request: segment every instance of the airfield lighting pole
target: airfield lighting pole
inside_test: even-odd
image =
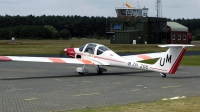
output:
[[[156,26],[157,38],[157,44],[159,41],[158,33],[159,25],[158,18],[161,17],[162,17],[162,9],[161,0],[156,0],[156,4],[157,16],[156,22],[157,26],[156,24],[157,28]],[[160,38],[161,38],[161,37],[160,36]]]

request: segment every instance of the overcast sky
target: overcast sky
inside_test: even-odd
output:
[[[5,15],[7,14],[12,16],[13,15],[18,15],[22,16],[31,15],[31,14],[36,16],[47,15],[72,15],[89,16],[89,17],[93,16],[116,17],[115,7],[123,7],[123,3],[129,2],[133,7],[137,7],[137,3],[139,2],[140,9],[144,7],[149,8],[148,15],[148,16],[153,17],[155,17],[157,13],[155,9],[155,4],[156,0],[0,0],[0,15]],[[162,0],[162,17],[164,17],[174,19],[183,18],[187,19],[200,18],[200,0]]]

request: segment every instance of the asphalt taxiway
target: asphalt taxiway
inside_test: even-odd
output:
[[[184,96],[188,97],[200,95],[200,67],[180,66],[176,74],[174,75],[169,75],[168,74],[166,78],[162,78],[159,73],[130,69],[110,67],[106,67],[109,71],[99,76],[95,71],[93,66],[85,66],[91,72],[80,77],[76,71],[76,67],[80,66],[82,65],[64,64],[41,63],[31,62],[0,62],[0,110],[3,112],[25,112],[30,111],[36,112],[53,111],[63,111],[75,109],[90,108],[115,105],[127,104],[139,102],[146,102],[151,101],[160,100],[164,98],[168,98],[178,96]]]

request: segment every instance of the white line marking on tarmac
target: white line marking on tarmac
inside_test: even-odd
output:
[[[131,91],[135,92],[141,90],[139,89],[134,89]]]
[[[70,87],[71,87],[76,85],[66,85]]]
[[[64,80],[59,79],[55,79],[55,80],[60,82]]]
[[[97,95],[101,93],[89,93],[87,94],[82,94],[72,95],[77,97],[82,96],[86,96],[93,95]]]
[[[176,86],[170,86],[162,87],[162,89],[173,88],[181,87],[183,85],[178,85]]]
[[[180,72],[182,73],[189,74],[191,72]]]
[[[15,78],[17,79],[21,79],[26,77],[12,77],[6,76],[6,78],[16,79]]]
[[[27,99],[23,99],[26,101],[36,100],[38,98],[29,98]]]
[[[28,90],[32,90],[34,88],[26,88],[20,89],[13,87],[12,89],[6,90],[4,90],[8,92],[17,91],[23,91]]]
[[[84,83],[90,83],[92,81],[81,81]]]
[[[136,86],[140,87],[144,85],[136,85]]]
[[[111,84],[119,85],[123,83],[118,82],[115,82]]]
[[[28,69],[13,69],[8,71],[17,72],[40,72],[45,70],[40,70]]]

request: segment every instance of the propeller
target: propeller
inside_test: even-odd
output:
[[[74,44],[73,42],[69,48],[74,48]]]
[[[59,52],[59,56],[62,57],[66,54],[67,48],[65,49],[61,49]],[[72,43],[70,47],[69,45],[69,48],[73,48],[74,47],[74,43]]]
[[[66,52],[64,50],[60,50],[59,52],[59,56],[62,57],[64,56]]]

